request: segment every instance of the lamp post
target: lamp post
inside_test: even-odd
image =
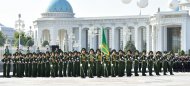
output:
[[[23,20],[21,20],[21,14],[18,14],[18,18],[20,18],[14,23],[16,23],[15,26],[17,29],[16,29],[19,33],[19,50],[21,46],[20,41],[20,40],[21,36],[20,38],[21,34],[20,36],[21,30],[22,29],[26,26],[25,25]]]

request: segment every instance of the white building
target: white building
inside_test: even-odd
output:
[[[36,46],[40,46],[44,40],[50,41],[50,45],[58,45],[65,51],[79,50],[79,52],[81,48],[87,48],[87,49],[91,48],[95,49],[99,48],[99,44],[101,43],[101,29],[102,27],[106,28],[106,33],[110,49],[117,49],[115,50],[123,49],[127,41],[132,40],[136,47],[140,51],[144,50],[151,51],[168,51],[173,50],[177,52],[179,50],[183,50],[187,53],[190,48],[190,34],[190,20],[189,11],[190,3],[186,2],[181,2],[179,5],[179,11],[159,12],[152,16],[150,15],[125,16],[103,17],[78,18],[75,18],[73,12],[72,7],[67,0],[53,0],[46,13],[42,13],[42,17],[34,21],[35,33],[35,42]]]
[[[1,30],[5,37],[6,37],[11,40],[15,39],[14,38],[14,34],[15,32],[14,28],[9,27],[5,26],[0,23],[0,32]]]

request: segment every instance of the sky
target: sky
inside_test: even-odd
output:
[[[132,2],[128,4],[124,4],[121,0],[68,0],[73,8],[74,14],[75,12],[75,17],[92,17],[111,16],[120,16],[135,15],[139,15],[140,11],[140,7],[139,9],[137,5],[137,0],[132,0]],[[29,29],[29,26],[33,26],[33,21],[37,20],[36,19],[41,17],[41,13],[44,13],[52,0],[0,0],[0,23],[4,24],[6,26],[15,28],[15,22],[18,18],[18,14],[21,13],[22,17],[22,21],[23,19],[25,23],[25,29]],[[168,6],[168,2],[172,0],[149,0],[149,5],[145,8],[142,9],[142,15],[152,15],[156,13],[158,8],[160,7],[161,11],[166,11],[170,10]]]

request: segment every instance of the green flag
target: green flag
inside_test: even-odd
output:
[[[105,35],[104,28],[102,28],[102,39],[101,46],[101,50],[104,54],[109,55],[109,49],[108,45],[106,41],[106,36]]]

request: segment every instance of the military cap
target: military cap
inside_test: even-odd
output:
[[[98,48],[96,51],[97,54],[97,52],[101,52],[100,48],[99,50]]]
[[[90,51],[94,52],[94,49],[90,49],[89,52],[92,52]]]
[[[131,50],[127,50],[127,54],[129,51],[131,55],[132,53],[132,51]]]
[[[86,51],[86,49],[84,48],[82,48],[81,51]]]
[[[153,55],[153,51],[149,51],[148,55],[149,53],[149,56],[152,52]]]

